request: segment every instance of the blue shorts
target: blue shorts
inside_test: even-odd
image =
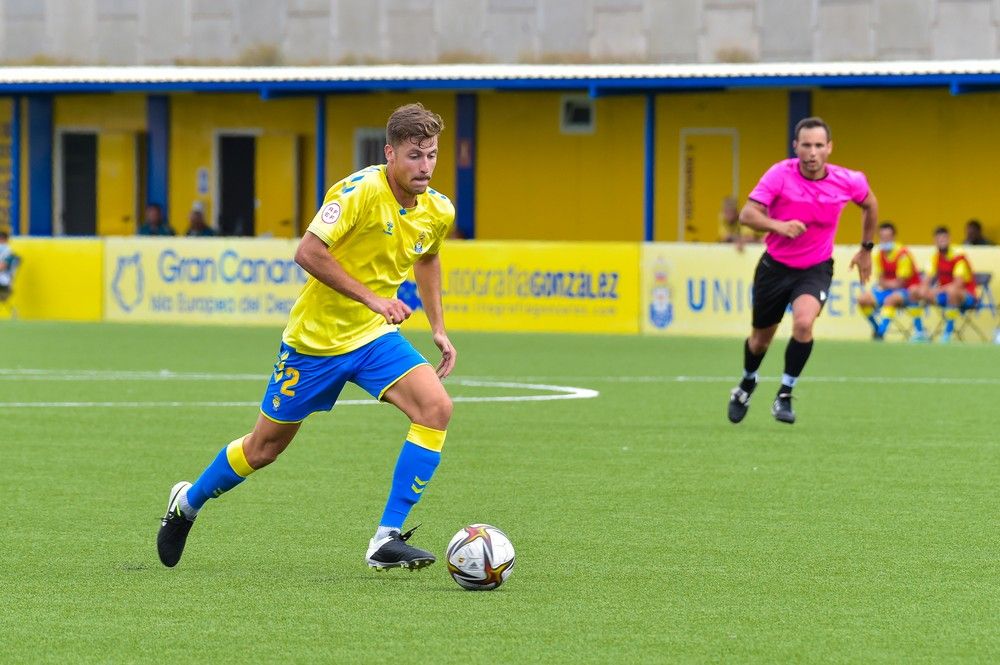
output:
[[[959,305],[959,309],[964,311],[974,309],[978,303],[977,298],[966,292],[964,295],[964,299]],[[947,307],[948,303],[948,294],[942,291],[937,294],[936,300],[938,305],[942,307]]]
[[[909,302],[907,289],[883,289],[876,287],[872,289],[872,294],[876,304],[879,307],[883,307],[886,299],[893,294],[898,294],[902,297],[904,305],[907,305]]]
[[[333,356],[315,356],[299,353],[282,341],[277,360],[261,405],[261,412],[271,420],[281,423],[300,422],[313,412],[331,410],[347,381],[354,383],[378,399],[382,398],[386,390],[415,368],[429,363],[399,332],[390,332],[351,352]]]

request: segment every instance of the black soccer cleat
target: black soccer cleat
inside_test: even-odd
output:
[[[728,418],[733,424],[741,422],[744,418],[749,408],[751,393],[744,390],[738,386],[731,391],[731,395],[728,406]]]
[[[183,552],[187,537],[194,522],[182,514],[178,501],[180,493],[190,487],[191,483],[183,481],[174,485],[169,496],[167,511],[161,521],[161,526],[157,535],[157,547],[160,560],[167,567],[174,567],[179,561]]]
[[[420,525],[402,534],[398,531],[392,531],[389,536],[379,540],[371,539],[366,557],[366,564],[378,571],[394,568],[405,568],[413,571],[430,565],[436,561],[435,556],[430,552],[408,545],[406,542]]]
[[[776,396],[772,406],[772,414],[777,421],[792,424],[795,422],[796,417],[791,405],[792,395],[788,393],[781,393]]]

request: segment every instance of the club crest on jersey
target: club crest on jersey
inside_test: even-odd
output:
[[[393,235],[394,226],[394,222],[388,220],[385,224],[384,234],[391,236]]]
[[[415,253],[421,254],[424,250],[424,242],[426,238],[426,232],[421,232],[418,237],[414,247]]]

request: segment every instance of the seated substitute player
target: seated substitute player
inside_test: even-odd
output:
[[[9,238],[9,234],[5,229],[0,229],[0,302],[9,296],[13,277],[12,276],[13,252],[8,243]]]
[[[893,222],[885,221],[879,225],[878,233],[879,239],[878,250],[874,256],[874,266],[879,282],[869,291],[862,292],[858,298],[858,305],[872,326],[874,339],[882,340],[898,309],[918,301],[920,278],[914,259],[906,247],[896,243],[896,230]],[[919,308],[915,308],[910,310],[914,320],[915,335],[923,335],[923,328]]]
[[[973,269],[966,255],[951,245],[949,230],[943,226],[935,229],[934,238],[937,251],[932,254],[929,270],[921,286],[922,300],[926,305],[936,305],[941,307],[944,320],[944,330],[939,341],[946,343],[950,341],[954,331],[955,321],[959,318],[961,310],[974,307],[976,303],[976,287]]]
[[[795,127],[793,147],[796,157],[778,162],[770,167],[750,194],[740,214],[740,222],[755,230],[768,232],[765,238],[766,249],[757,265],[754,276],[751,332],[744,345],[743,378],[730,394],[727,416],[732,423],[740,423],[744,418],[758,381],[758,370],[789,304],[792,312],[792,335],[785,350],[783,375],[770,412],[778,422],[795,423],[795,414],[791,405],[792,391],[812,351],[814,324],[826,301],[832,284],[834,239],[842,210],[851,201],[863,210],[861,247],[849,264],[857,267],[861,284],[870,277],[872,241],[877,225],[877,201],[863,173],[828,163],[833,146],[829,127],[821,118],[811,117],[799,121]]]
[[[367,550],[366,563],[376,569],[400,567],[418,569],[435,562],[435,556],[406,542],[414,530],[401,534],[404,521],[425,490],[438,465],[453,405],[441,382],[453,369],[457,354],[445,330],[441,300],[441,270],[438,252],[454,220],[454,207],[447,197],[428,187],[438,156],[438,137],[444,126],[440,116],[415,103],[395,109],[387,122],[386,166],[371,166],[340,181],[330,189],[299,245],[294,258],[310,275],[290,313],[273,370],[253,431],[227,444],[194,483],[180,482],[173,486],[157,538],[158,554],[164,566],[177,565],[193,522],[206,502],[239,485],[247,476],[274,461],[291,442],[304,419],[313,412],[331,410],[347,380],[358,385],[375,397],[397,406],[412,422],[396,464],[384,513]],[[442,359],[435,371],[398,331],[397,326],[410,316],[411,309],[395,295],[411,268]]]

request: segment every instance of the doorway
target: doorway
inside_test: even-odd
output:
[[[219,202],[218,225],[221,235],[234,236],[255,236],[255,166],[256,138],[252,135],[219,134],[218,139],[218,159],[220,179],[219,186]]]
[[[60,189],[61,206],[60,215],[63,234],[69,236],[81,236],[96,235],[97,229],[97,133],[66,132],[61,134],[59,146],[61,156]]]
[[[680,148],[678,212],[678,241],[697,242],[716,242],[719,238],[722,206],[725,198],[738,196],[739,170],[739,132],[734,128],[682,128],[680,134]]]

